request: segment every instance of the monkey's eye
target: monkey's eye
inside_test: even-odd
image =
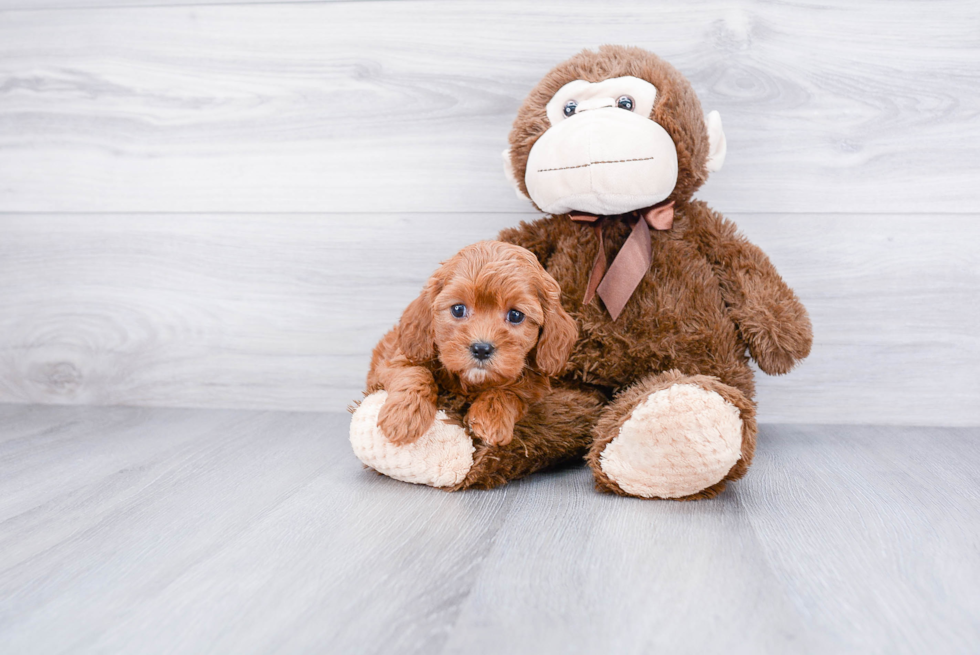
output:
[[[517,325],[523,322],[525,318],[525,314],[517,310],[511,309],[507,315],[507,321],[512,324]]]
[[[569,100],[565,105],[563,111],[565,116],[569,117],[574,114],[577,108],[577,102],[573,100]]]
[[[624,109],[628,111],[632,111],[634,107],[634,100],[629,96],[624,95],[618,98],[617,103],[617,107]]]
[[[453,317],[458,318],[463,318],[466,313],[466,306],[463,304],[456,304],[451,307],[450,310]]]

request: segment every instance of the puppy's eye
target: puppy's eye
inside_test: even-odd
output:
[[[463,318],[466,313],[466,306],[462,304],[456,304],[451,307],[450,310],[453,317],[458,318]]]
[[[577,102],[573,100],[569,100],[565,105],[563,109],[563,112],[566,117],[570,117],[571,115],[575,114],[577,107]]]
[[[524,313],[513,309],[508,312],[507,317],[508,322],[516,325],[521,323],[524,321],[525,317]]]
[[[618,98],[617,103],[617,107],[624,109],[628,111],[632,111],[634,106],[634,100],[629,96],[624,95]]]

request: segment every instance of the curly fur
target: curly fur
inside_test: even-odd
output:
[[[516,423],[550,391],[550,377],[562,372],[577,334],[576,325],[561,306],[558,286],[529,251],[515,245],[485,241],[467,247],[445,263],[431,277],[419,297],[407,307],[396,327],[383,337],[374,350],[367,383],[369,393],[383,388],[389,394],[377,420],[382,432],[393,444],[413,443],[433,425],[438,404],[465,407],[464,421],[474,435],[486,443],[503,446],[512,440]],[[474,343],[488,344],[494,349],[488,360],[478,360],[470,350]],[[519,324],[506,320],[510,310],[522,311],[524,318]],[[460,304],[466,309],[463,317],[454,316],[449,309]]]

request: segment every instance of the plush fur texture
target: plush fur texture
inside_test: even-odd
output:
[[[600,416],[604,400],[599,394],[569,389],[554,389],[541,400],[530,407],[528,413],[516,424],[514,441],[505,446],[494,446],[477,441],[474,456],[474,466],[458,488],[490,489],[541,470],[575,462],[580,462],[592,443],[591,430]]]
[[[412,443],[399,445],[392,443],[382,432],[378,425],[379,414],[389,396],[386,391],[378,391],[369,395],[361,402],[353,413],[350,431],[350,441],[355,455],[367,466],[393,479],[440,488],[454,488],[462,482],[473,467],[475,446],[472,439],[463,428],[450,421],[444,412],[436,412],[437,419],[423,435]]]
[[[527,192],[524,180],[529,150],[549,127],[545,106],[559,88],[577,79],[593,82],[631,75],[651,82],[658,91],[650,117],[663,127],[676,145],[679,168],[677,183],[669,198],[675,202],[672,229],[652,232],[652,265],[615,322],[598,298],[582,302],[599,243],[592,228],[572,222],[567,215],[548,216],[501,232],[500,240],[527,248],[562,289],[543,294],[542,308],[558,316],[556,338],[564,348],[547,347],[552,329],[545,324],[536,352],[528,351],[528,358],[543,376],[558,373],[561,355],[573,330],[564,323],[569,315],[580,331],[563,374],[524,407],[514,422],[512,442],[486,435],[475,440],[472,467],[452,489],[490,488],[535,471],[586,456],[600,491],[647,497],[711,498],[747,472],[754,452],[756,433],[753,376],[750,355],[767,374],[785,374],[811,351],[812,333],[806,310],[763,253],[739,234],[731,223],[691,196],[708,177],[709,140],[701,106],[689,83],[670,65],[642,49],[606,46],[597,52],[585,51],[552,69],[529,95],[520,110],[510,136],[510,162],[520,191]],[[406,312],[399,336],[389,335],[376,351],[368,387],[388,389],[393,419],[386,423],[382,407],[382,428],[397,441],[412,441],[435,417],[434,395],[448,422],[473,425],[472,398],[449,357],[436,359],[432,335],[441,333],[426,312],[446,309],[434,301],[444,284],[440,276],[427,287],[416,313]],[[608,261],[612,261],[631,231],[630,217],[610,217],[600,223]],[[691,486],[698,459],[721,469],[737,457],[728,470],[707,471],[698,490]],[[613,447],[605,460],[616,464],[603,469],[603,456],[627,426],[628,444]],[[671,442],[679,445],[675,451],[663,451]],[[631,453],[646,461],[629,462]],[[692,421],[696,405],[702,412]],[[732,433],[740,424],[740,438]]]
[[[700,375],[688,375],[675,370],[651,375],[620,393],[604,410],[594,429],[595,437],[586,460],[594,471],[597,489],[622,495],[640,495],[644,497],[667,497],[682,500],[692,500],[712,497],[725,489],[725,480],[736,480],[744,476],[754,457],[757,429],[754,404],[738,389],[720,382],[717,378]],[[650,487],[673,488],[671,492],[660,494],[637,494],[626,491],[607,473],[602,461],[607,446],[616,439],[636,408],[661,394],[690,386],[694,386],[716,396],[725,404],[737,411],[741,433],[739,452],[733,464],[714,479],[705,478],[703,487],[678,491],[697,471],[704,471],[710,477],[712,471],[706,470],[704,453],[717,449],[719,440],[714,438],[704,439],[704,428],[718,426],[716,421],[704,420],[692,430],[689,426],[681,424],[682,434],[697,433],[700,443],[689,449],[682,447],[663,453],[663,457],[672,464],[663,470],[664,480],[651,480]],[[670,425],[671,413],[663,411],[650,430],[655,442],[650,445],[663,451],[663,442],[676,435],[671,433],[676,425]],[[675,421],[684,414],[683,408],[672,413]],[[667,475],[678,472],[682,475]]]
[[[550,126],[546,112],[547,103],[561,87],[574,80],[597,82],[611,78],[631,76],[648,81],[656,87],[658,94],[650,117],[667,131],[676,146],[679,172],[677,183],[669,199],[686,201],[708,177],[707,162],[709,147],[707,129],[699,100],[690,84],[675,68],[652,53],[636,47],[604,46],[598,52],[584,51],[552,69],[531,92],[519,110],[509,137],[512,171],[521,191],[528,196],[525,179],[528,154],[535,143]]]
[[[511,164],[522,186],[528,151],[549,126],[544,107],[555,92],[574,78],[595,81],[629,74],[652,82],[659,92],[650,117],[665,128],[678,148],[679,179],[670,199],[676,203],[673,229],[653,232],[653,264],[616,322],[597,299],[586,305],[582,303],[597,245],[594,233],[562,215],[550,216],[501,232],[500,239],[529,248],[561,286],[563,306],[576,321],[581,332],[560,386],[596,391],[609,400],[593,430],[594,441],[587,459],[600,490],[629,495],[601,468],[601,453],[618,435],[634,409],[653,393],[677,384],[693,384],[717,394],[739,410],[742,427],[741,457],[719,481],[683,497],[687,499],[711,497],[724,489],[725,481],[741,478],[750,466],[755,444],[754,380],[748,361],[750,355],[767,374],[784,374],[809,353],[813,335],[806,311],[761,250],[739,235],[731,223],[691,196],[707,178],[708,137],[702,109],[689,83],[670,65],[642,49],[607,46],[597,52],[585,51],[549,72],[522,105],[510,136]],[[631,227],[627,220],[605,220],[602,225],[607,259],[611,261],[627,238]]]
[[[619,429],[618,436],[607,444],[600,457],[600,468],[610,482],[629,494],[647,498],[675,498],[687,496],[720,482],[739,458],[742,439],[742,425],[738,410],[719,395],[693,384],[676,384],[645,397]]]
[[[466,247],[440,267],[424,287],[422,294],[407,307],[398,325],[383,338],[374,351],[368,378],[368,392],[384,389],[388,395],[377,416],[380,430],[394,445],[410,445],[431,430],[439,404],[465,410],[463,421],[483,443],[504,446],[512,441],[515,424],[550,391],[550,377],[562,371],[577,334],[575,324],[561,306],[558,286],[529,251],[510,244],[486,241]],[[474,351],[480,345],[488,350],[489,356],[480,359]]]
[[[444,406],[436,413],[437,420],[418,440],[408,444],[394,445],[378,426],[378,416],[389,395],[382,390],[370,394],[353,409],[350,437],[353,452],[366,466],[393,479],[453,491],[469,488],[490,489],[546,468],[581,461],[592,443],[590,431],[598,419],[605,399],[596,394],[567,389],[554,389],[529,407],[527,413],[515,425],[513,440],[504,446],[492,445],[474,437],[464,424],[468,402],[462,395],[443,395]]]

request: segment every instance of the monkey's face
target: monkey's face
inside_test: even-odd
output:
[[[563,86],[546,105],[547,118],[551,126],[537,141],[529,153],[525,181],[530,197],[545,212],[559,214],[576,211],[605,215],[619,214],[658,203],[669,196],[677,182],[678,164],[676,147],[667,131],[650,117],[658,91],[650,82],[626,75],[597,83],[575,80]]]
[[[691,85],[667,63],[643,49],[604,45],[597,53],[586,50],[550,71],[524,102],[510,136],[511,148],[504,153],[507,172],[512,182],[542,210],[555,215],[576,211],[599,215],[615,215],[645,208],[667,199],[686,200],[711,172],[720,168],[726,154],[725,138],[717,111],[705,117]]]

